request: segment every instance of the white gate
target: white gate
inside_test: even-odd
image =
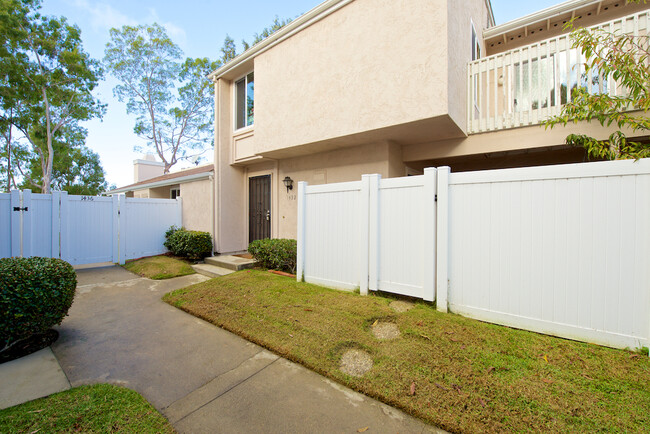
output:
[[[379,290],[417,297],[430,301],[435,300],[436,205],[435,201],[436,169],[426,169],[424,175],[403,178],[381,179],[380,175],[363,175],[362,181],[312,186],[302,182],[298,186],[299,203],[298,222],[298,275],[306,281],[333,287],[347,289],[359,288],[364,295],[368,290]],[[422,263],[433,265],[422,268]]]
[[[36,256],[61,258],[74,265],[113,262],[123,263],[128,259],[159,254],[167,252],[163,245],[165,231],[172,225],[180,226],[182,222],[182,209],[180,199],[138,199],[126,198],[122,195],[109,197],[87,196],[72,196],[63,191],[50,194],[34,194],[29,190],[15,191],[0,194],[0,257],[23,256]]]

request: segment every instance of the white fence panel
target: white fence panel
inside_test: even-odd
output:
[[[113,230],[113,200],[109,197],[81,196],[69,196],[64,192],[61,196],[61,258],[74,265],[107,262],[114,262],[113,253],[113,240],[118,236]]]
[[[12,231],[11,220],[12,216],[11,197],[11,193],[0,193],[0,258],[8,257],[12,256],[11,251],[12,239],[11,241]]]
[[[449,306],[452,311],[484,320],[555,335],[618,347],[648,346],[650,330],[650,240],[650,160],[596,163],[451,174],[449,180]]]
[[[165,232],[173,225],[180,227],[182,223],[182,213],[181,199],[149,199],[127,198],[120,207],[120,261],[165,253],[167,251],[163,246]]]
[[[304,193],[304,222],[309,223],[304,226],[304,237],[298,242],[305,258],[304,265],[304,281],[345,289],[354,289],[360,287],[360,273],[362,249],[362,232],[367,229],[367,218],[365,224],[360,214],[362,197],[361,192],[362,183],[360,181],[328,185],[306,186]]]
[[[52,209],[52,195],[48,194],[31,194],[29,206],[24,199],[24,205],[29,207],[29,219],[25,219],[24,224],[30,224],[29,230],[24,230],[25,233],[29,233],[29,237],[26,237],[23,242],[24,256],[31,256],[52,257],[52,232],[53,228]],[[58,257],[58,245],[54,255]],[[24,198],[29,194],[24,191]],[[58,234],[58,228],[55,229]]]
[[[379,188],[377,206],[370,211],[370,216],[376,211],[378,218],[378,234],[370,233],[370,244],[378,235],[376,260],[371,248],[370,263],[377,263],[377,283],[375,287],[371,272],[370,288],[434,301],[435,283],[435,169],[428,169],[425,175],[401,178],[383,179],[379,180]]]

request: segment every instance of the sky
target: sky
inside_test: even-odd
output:
[[[250,42],[255,34],[271,24],[276,15],[282,19],[289,18],[294,19],[320,4],[323,0],[247,0],[245,8],[242,1],[204,0],[185,0],[179,1],[159,0],[43,0],[41,13],[48,15],[65,16],[70,22],[80,26],[84,48],[93,58],[102,59],[104,48],[109,39],[109,28],[127,25],[150,24],[156,22],[164,26],[172,40],[183,50],[185,56],[217,58],[226,35],[232,37],[238,45],[238,53],[242,51],[241,40],[245,39]],[[87,146],[99,154],[108,182],[119,187],[133,182],[133,160],[143,157],[141,152],[134,152],[134,146],[144,146],[146,142],[133,133],[134,116],[126,114],[126,106],[113,97],[112,89],[118,83],[108,75],[96,90],[95,95],[104,103],[108,104],[107,111],[102,120],[95,120],[82,124],[88,131]],[[538,0],[531,2],[516,0],[491,0],[497,25],[501,24],[559,3],[559,0]],[[206,162],[212,161],[213,156],[211,150],[202,154]],[[188,161],[173,166],[172,171],[189,166]]]

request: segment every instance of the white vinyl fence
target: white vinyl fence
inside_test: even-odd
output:
[[[381,290],[436,301],[439,311],[450,311],[486,321],[609,346],[637,348],[650,344],[650,160],[605,162],[459,173],[450,173],[449,168],[426,169],[423,176],[381,180],[379,175],[365,175],[348,210],[337,198],[339,184],[317,186],[299,185],[298,279],[344,288],[356,287]],[[348,268],[345,274],[331,280],[331,274],[339,271],[339,263]],[[343,210],[346,220],[336,220]]]
[[[122,195],[109,197],[85,196],[72,196],[63,191],[50,194],[36,194],[28,190],[0,194],[0,257],[24,256],[37,256],[61,258],[74,265],[108,262],[124,263],[128,259],[159,254],[167,252],[163,245],[165,231],[172,225],[181,226],[181,200],[126,198]]]

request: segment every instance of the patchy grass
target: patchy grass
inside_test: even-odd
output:
[[[73,432],[97,433],[114,432],[153,433],[171,433],[176,432],[166,419],[159,413],[138,393],[128,389],[107,384],[98,384],[78,387],[43,398],[32,401],[0,411],[0,433],[50,433]]]
[[[445,429],[458,432],[544,431],[559,432],[625,431],[645,431],[650,423],[650,360],[641,354],[596,346],[480,322],[452,314],[439,313],[429,304],[421,302],[407,312],[397,313],[388,307],[393,298],[375,295],[365,297],[298,282],[292,279],[254,270],[246,270],[169,293],[163,297],[165,301],[207,321],[231,331],[339,382]],[[341,355],[349,348],[362,349],[370,354],[374,362],[373,368],[361,378],[348,377],[339,370]],[[370,327],[377,319],[397,323],[402,337],[391,341],[381,341],[373,337]],[[409,394],[414,382],[415,395]]]
[[[134,260],[126,263],[123,267],[132,272],[139,275],[150,279],[157,280],[165,279],[187,275],[196,273],[187,262],[181,259],[170,256],[162,255]]]

